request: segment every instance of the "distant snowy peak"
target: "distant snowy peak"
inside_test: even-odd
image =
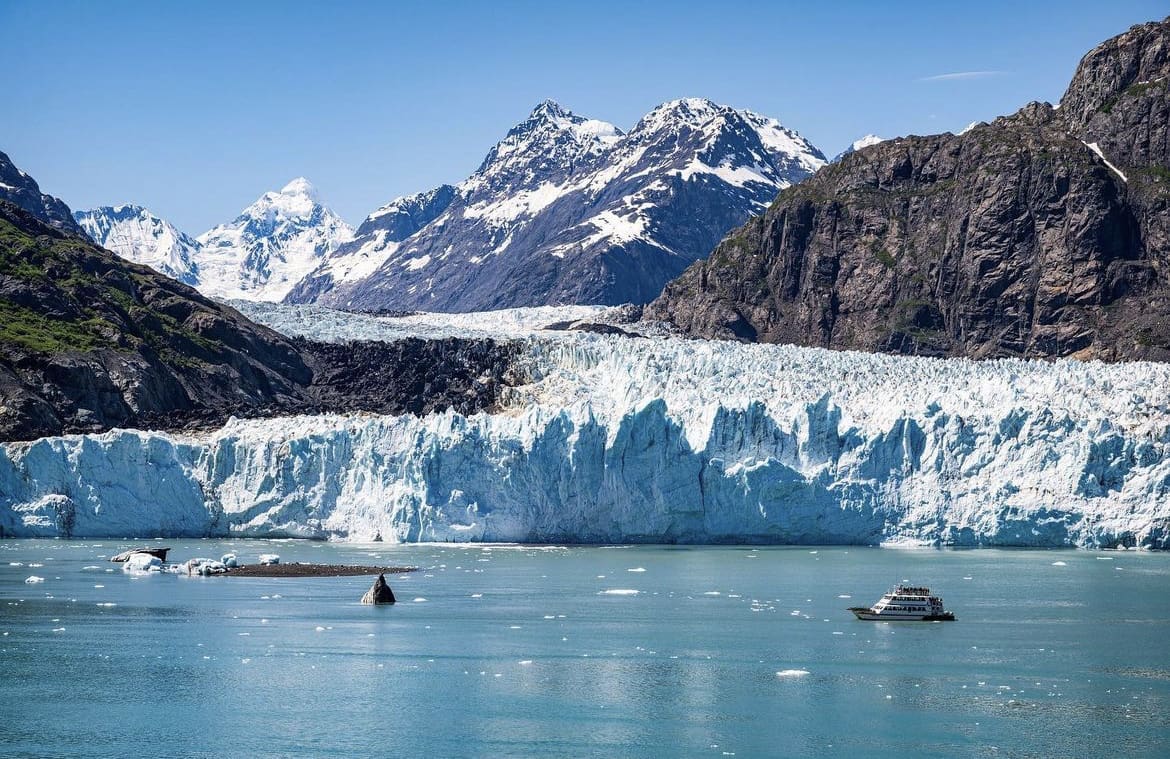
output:
[[[833,158],[833,162],[839,161],[842,158],[863,148],[878,144],[885,141],[886,139],[872,134],[868,134],[863,137],[855,141],[846,149]]]
[[[90,237],[100,245],[125,259],[148,266],[159,272],[192,286],[199,285],[199,267],[197,261],[200,245],[196,240],[178,230],[170,223],[156,216],[146,209],[136,205],[119,205],[74,212],[74,218]]]
[[[308,180],[298,177],[276,192],[266,192],[229,224],[220,225],[197,237],[203,249],[200,256],[201,290],[216,297],[279,301],[327,256],[353,237],[353,229],[332,211],[323,205],[316,190]]]

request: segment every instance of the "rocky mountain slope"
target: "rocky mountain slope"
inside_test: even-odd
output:
[[[188,285],[197,286],[200,282],[199,255],[201,247],[197,241],[175,228],[171,223],[160,218],[140,206],[121,205],[114,207],[102,207],[86,211],[74,212],[73,217],[91,238],[101,246],[127,260],[142,264]]]
[[[1170,241],[1167,203],[1170,198],[1170,21],[1139,25],[1086,54],[1058,108],[1033,102],[1015,114],[971,127],[963,133],[896,139],[858,150],[801,184],[782,192],[766,213],[728,235],[707,259],[692,266],[646,309],[646,318],[667,321],[689,335],[879,351],[962,356],[1069,356],[1110,359],[1170,359]]]
[[[291,292],[287,300],[358,309],[411,309],[467,311],[540,304],[645,302],[657,295],[663,284],[709,250],[724,232],[765,207],[779,189],[805,177],[826,163],[819,150],[772,119],[696,98],[668,102],[645,116],[630,132],[571,113],[550,100],[540,105],[491,150],[478,170],[462,184],[395,201],[368,217],[352,242],[342,247]]]
[[[340,346],[286,338],[148,267],[129,263],[92,243],[85,235],[61,230],[11,202],[0,200],[0,440],[11,441],[64,433],[101,431],[116,427],[176,429],[188,425],[219,425],[231,416],[265,416],[336,411],[386,413],[423,412],[451,407],[468,413],[492,405],[504,385],[516,378],[510,362],[514,348],[489,341],[412,341]]]
[[[87,235],[75,221],[67,205],[58,198],[42,193],[37,183],[33,178],[17,167],[5,153],[0,152],[0,200],[8,201],[36,216],[54,228],[83,237]]]

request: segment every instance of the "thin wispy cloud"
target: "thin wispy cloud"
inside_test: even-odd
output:
[[[946,81],[978,79],[1006,75],[1010,72],[995,70],[979,70],[977,71],[971,71],[953,72],[923,77],[919,78],[918,81]]]

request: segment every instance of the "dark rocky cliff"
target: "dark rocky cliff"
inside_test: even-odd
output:
[[[411,341],[337,346],[290,340],[144,266],[129,263],[81,238],[55,227],[12,203],[0,200],[0,442],[73,432],[96,432],[118,426],[165,429],[220,424],[230,416],[266,416],[323,412],[419,413],[450,407],[469,412],[492,406],[511,375],[513,348],[488,341]]]
[[[37,182],[30,176],[15,166],[7,154],[0,152],[0,200],[8,201],[29,212],[51,226],[87,240],[87,235],[73,217],[72,213],[66,204],[57,198],[41,192]]]
[[[691,335],[930,355],[1170,359],[1170,281],[1168,114],[1170,22],[1137,26],[1091,51],[1083,60],[1058,109],[1040,102],[961,134],[901,138],[859,150],[780,195],[767,212],[727,236],[707,259],[693,265],[646,309],[646,319],[664,320]]]

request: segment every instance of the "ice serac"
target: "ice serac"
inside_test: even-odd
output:
[[[277,192],[267,192],[230,223],[217,226],[197,237],[200,246],[201,291],[214,297],[270,301],[281,301],[294,286],[340,246],[352,238],[353,229],[321,202],[314,187],[305,178],[296,178]]]
[[[409,214],[410,225],[398,225],[404,200],[391,203],[393,228],[384,225],[385,208],[367,218],[353,242],[326,259],[287,300],[363,310],[391,309],[461,312],[535,305],[644,303],[657,295],[664,283],[710,249],[727,230],[766,208],[778,190],[811,174],[826,162],[820,152],[803,138],[770,118],[696,98],[668,102],[648,113],[627,134],[608,123],[579,116],[550,101],[542,102],[489,152],[478,170],[458,186],[441,188],[412,202],[427,213]]]
[[[101,246],[127,260],[149,266],[154,270],[192,286],[200,285],[200,273],[197,261],[201,249],[198,242],[141,206],[124,204],[74,212],[73,217],[91,238]]]
[[[495,413],[382,416],[320,416],[233,422],[214,432],[183,436],[125,431],[42,440],[0,448],[0,527],[6,535],[243,535],[410,541],[901,543],[975,545],[1170,547],[1170,404],[1155,389],[1170,383],[1166,364],[948,360],[832,351],[814,348],[529,331],[522,359],[530,382],[511,388]],[[387,320],[267,306],[255,313],[291,334],[338,340],[379,335]],[[462,328],[451,318],[420,315],[410,323],[433,338]],[[520,316],[476,314],[481,330],[498,324],[513,336]]]
[[[765,214],[729,234],[707,259],[693,264],[646,309],[646,318],[667,321],[690,335],[930,355],[1170,359],[1170,45],[1170,20],[1138,26],[1090,51],[1081,62],[1057,110],[1047,103],[1030,103],[1013,114],[956,133],[888,140],[851,153],[801,184],[783,191]]]

